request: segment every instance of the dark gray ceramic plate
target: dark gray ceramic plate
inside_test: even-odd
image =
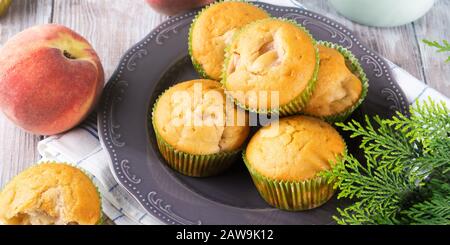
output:
[[[148,114],[158,95],[172,84],[198,77],[188,57],[187,43],[189,26],[197,12],[195,11],[169,19],[156,28],[143,40],[131,48],[123,57],[117,69],[105,89],[98,114],[99,132],[100,139],[110,158],[110,167],[118,182],[138,200],[148,212],[168,224],[332,224],[332,216],[335,212],[337,206],[342,206],[346,204],[334,198],[320,208],[302,212],[288,212],[278,210],[267,205],[258,194],[242,162],[237,160],[233,168],[221,175],[207,178],[193,178],[180,175],[167,167],[157,149],[154,132],[148,119]],[[367,99],[351,117],[360,121],[363,114],[389,116],[395,111],[406,112],[406,99],[399,87],[392,77],[383,59],[368,49],[347,29],[334,21],[312,12],[296,8],[275,6],[261,3],[256,4],[276,16],[292,19],[308,28],[316,39],[332,41],[350,49],[360,61],[369,78],[370,87]],[[357,154],[357,141],[346,139],[351,153]]]

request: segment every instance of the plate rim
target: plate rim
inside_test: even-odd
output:
[[[172,17],[161,23],[142,39],[131,47],[122,55],[116,68],[105,86],[98,109],[97,113],[98,133],[101,146],[105,151],[107,156],[108,165],[117,183],[131,195],[148,213],[166,224],[201,224],[201,222],[187,220],[173,213],[167,213],[167,210],[159,210],[166,216],[172,214],[171,221],[155,215],[144,205],[143,205],[138,197],[139,192],[134,194],[132,187],[125,184],[117,174],[114,167],[112,154],[115,154],[115,150],[106,146],[112,144],[104,139],[103,131],[106,132],[107,128],[104,124],[106,110],[102,110],[104,106],[111,105],[111,101],[109,98],[114,89],[110,88],[114,86],[120,81],[120,77],[125,67],[130,71],[136,67],[136,60],[141,59],[147,54],[139,51],[146,49],[139,49],[150,42],[164,31],[164,27],[182,20],[187,20],[194,16],[198,13],[199,9],[197,9]],[[378,60],[367,60],[367,62],[373,62],[374,66],[387,76],[388,80],[395,91],[388,91],[391,95],[387,96],[386,100],[392,100],[397,110],[403,113],[407,113],[406,101],[406,97],[404,93],[388,68],[387,61],[376,53],[363,45],[358,37],[354,36],[353,32],[338,22],[332,19],[308,10],[297,7],[280,6],[272,4],[260,2],[254,2],[255,5],[275,11],[296,12],[317,20],[326,22],[330,24],[335,28],[345,34],[365,52]],[[399,97],[401,102],[397,101]]]

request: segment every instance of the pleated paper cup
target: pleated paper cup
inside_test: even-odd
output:
[[[283,210],[292,211],[299,211],[311,209],[321,206],[329,200],[333,195],[335,191],[333,188],[333,183],[329,183],[328,178],[319,176],[306,180],[296,181],[289,181],[272,179],[262,175],[253,168],[249,164],[244,151],[243,154],[243,159],[249,171],[253,181],[259,193],[266,202],[272,206]]]

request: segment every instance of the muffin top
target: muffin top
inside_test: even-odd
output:
[[[191,28],[190,47],[193,60],[199,65],[209,78],[216,80],[220,80],[221,71],[223,66],[224,56],[224,50],[226,46],[231,40],[234,34],[238,29],[252,21],[270,17],[267,13],[261,9],[248,3],[242,2],[221,2],[207,7],[202,11],[193,24]]]
[[[6,224],[81,224],[85,225],[98,223],[101,217],[101,205],[99,195],[96,188],[89,178],[79,169],[65,164],[51,163],[42,163],[29,168],[18,175],[0,192],[0,220]]]
[[[347,110],[357,103],[361,95],[363,87],[361,80],[348,68],[346,60],[342,54],[335,49],[327,47],[322,45],[318,45],[320,60],[320,65],[315,89],[311,97],[304,110],[306,114],[317,116],[330,116],[345,112]]]
[[[212,80],[201,79],[184,82],[174,85],[163,93],[156,103],[153,114],[153,121],[155,129],[159,135],[164,141],[176,149],[187,153],[202,155],[233,151],[239,149],[244,142],[249,132],[248,119],[247,115],[244,111],[237,108],[231,101],[227,100],[220,83]]]
[[[268,178],[272,179],[290,181],[295,181],[311,179],[320,171],[330,169],[330,161],[335,160],[337,156],[344,153],[345,147],[345,143],[337,131],[327,123],[319,119],[306,116],[293,116],[280,119],[278,124],[271,124],[260,129],[251,139],[247,147],[245,155],[248,165],[256,172]]]
[[[302,93],[307,87],[314,75],[317,64],[317,60],[316,49],[314,45],[314,41],[308,33],[292,22],[280,19],[269,18],[251,23],[243,28],[233,39],[228,50],[226,63],[224,69],[224,81],[225,89],[240,103],[248,107],[253,108],[266,109],[271,108],[271,97],[269,93],[267,101],[261,100],[258,106],[258,98],[247,92],[249,91],[258,92],[258,97],[260,91],[274,91],[279,93],[278,97],[280,106],[284,105],[291,101]]]

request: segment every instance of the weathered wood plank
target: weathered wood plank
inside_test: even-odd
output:
[[[162,21],[167,18],[154,12],[142,1],[131,4],[127,1],[93,1],[79,1],[45,0],[41,1],[27,0],[15,0],[7,14],[0,19],[0,44],[5,43],[9,38],[22,30],[34,25],[52,22],[62,24],[72,28],[87,38],[97,50],[102,60],[105,70],[105,77],[108,78],[114,70],[122,54],[133,44],[143,37]],[[18,173],[38,160],[39,156],[36,149],[39,136],[29,134],[16,127],[0,114],[0,188]]]
[[[392,61],[400,66],[422,81],[425,79],[420,65],[420,55],[415,37],[415,33],[412,25],[410,24],[393,28],[380,28],[370,27],[358,24],[347,19],[341,15],[330,5],[328,0],[318,0],[314,1],[302,0],[296,0],[311,10],[326,16],[342,24],[354,32],[356,36],[360,38],[365,44],[380,55]]]
[[[73,29],[85,37],[91,43],[98,53],[100,57],[105,70],[105,77],[108,79],[118,64],[119,60],[126,50],[134,44],[139,41],[157,25],[167,18],[154,12],[144,1],[103,0],[76,0],[72,1],[62,0],[55,0],[53,18],[53,22],[65,25]]]
[[[425,16],[414,23],[414,27],[419,45],[425,77],[428,84],[442,93],[447,96],[450,96],[450,64],[442,62],[449,56],[449,53],[436,54],[436,49],[425,45],[422,41],[424,38],[441,42],[445,39],[450,41],[450,29],[448,26],[450,18],[450,1],[446,0],[440,0],[435,3],[435,5]]]
[[[23,170],[37,161],[39,157],[36,148],[37,143],[39,140],[39,136],[33,135],[25,132],[15,126],[10,122],[0,112],[0,188],[4,186],[10,179]],[[0,45],[3,45],[10,37],[24,29],[37,24],[48,23],[51,16],[51,0],[36,1],[32,0],[15,0],[12,4],[7,14],[0,18]]]
[[[126,50],[145,36],[155,27],[160,23],[167,18],[154,12],[144,1],[102,0],[79,0],[71,1],[55,0],[54,4],[53,19],[54,23],[62,24],[71,28],[86,38],[92,45],[100,57],[105,71],[105,78],[108,79],[114,71],[118,64],[119,60]],[[104,224],[109,225],[114,224],[110,219],[106,219]]]
[[[6,16],[0,18],[0,46],[18,32],[33,25],[51,22],[62,24],[74,29],[89,40],[99,54],[105,69],[105,76],[107,80],[114,70],[122,54],[132,45],[140,40],[157,25],[167,18],[152,11],[143,1],[105,0],[15,0]],[[450,39],[450,31],[446,23],[450,15],[450,2],[445,0],[438,0],[435,6],[426,16],[415,23],[395,28],[375,28],[363,26],[352,22],[337,13],[329,4],[327,0],[319,0],[313,1],[297,0],[312,10],[327,16],[341,23],[354,31],[357,36],[373,50],[396,63],[420,79],[425,80],[432,86],[446,95],[450,97],[450,66],[442,62],[446,56],[436,54],[434,49],[423,45],[419,40],[426,38],[435,40]],[[36,147],[39,137],[27,133],[17,128],[0,114],[0,188],[15,175],[39,159]]]

